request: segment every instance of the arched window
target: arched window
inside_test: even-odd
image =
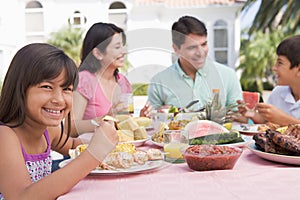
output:
[[[86,18],[80,11],[75,11],[69,19],[68,21],[70,25],[72,25],[74,27],[79,28],[86,24],[87,19]]]
[[[109,9],[126,9],[126,6],[121,2],[114,2],[110,5]]]
[[[26,9],[33,8],[43,8],[42,4],[40,2],[36,1],[31,1],[26,4]]]
[[[227,23],[223,20],[217,20],[214,25],[214,50],[215,60],[223,64],[228,64],[228,36]]]
[[[30,1],[26,4],[25,9],[25,24],[26,36],[27,42],[43,42],[44,40],[44,23],[43,8],[42,4],[38,1]]]
[[[111,3],[109,7],[109,21],[124,29],[125,31],[127,27],[127,9],[125,4],[119,1],[117,1],[112,3]]]

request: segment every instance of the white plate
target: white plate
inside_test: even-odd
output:
[[[238,131],[242,134],[249,135],[253,135],[257,133],[263,133],[259,131],[258,132],[258,127],[262,125],[260,124],[236,124],[238,125],[234,125],[232,128],[232,130],[236,130]],[[246,127],[247,130],[244,130],[246,129],[242,127]]]
[[[151,137],[150,138],[150,142],[155,145],[161,147],[163,147],[163,142],[160,143],[158,142],[153,141]]]
[[[241,135],[241,136],[244,141],[242,142],[227,144],[219,145],[222,146],[230,146],[241,147],[245,146],[250,142],[252,141],[252,136]],[[151,143],[160,147],[163,147],[163,143],[159,143],[154,141],[150,138]]]
[[[145,138],[147,139],[138,140],[123,142],[119,142],[122,143],[131,143],[135,145],[136,147],[141,146],[148,140],[149,140],[149,138]]]
[[[83,142],[84,143],[89,143],[89,141],[90,141],[93,134],[94,133],[85,133],[79,136],[79,137]],[[142,140],[138,140],[123,142],[119,142],[122,143],[131,143],[135,145],[136,147],[141,146],[148,140],[150,139],[148,138]]]
[[[300,156],[292,156],[276,154],[264,152],[260,150],[256,147],[255,142],[252,142],[248,144],[247,148],[253,152],[253,153],[262,158],[268,160],[282,163],[287,164],[300,165]]]
[[[156,160],[158,161],[148,161],[143,165],[139,165],[137,164],[127,169],[123,169],[119,168],[115,170],[108,170],[96,169],[91,171],[90,174],[93,175],[115,175],[130,174],[134,173],[145,172],[157,169],[161,167],[165,164],[165,161],[161,160]],[[59,163],[59,167],[61,168],[65,166],[72,161],[72,159],[68,159]]]

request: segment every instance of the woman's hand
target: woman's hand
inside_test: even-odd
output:
[[[149,117],[150,119],[151,115],[152,107],[148,101],[147,101],[143,108],[141,109],[140,113],[140,117]]]

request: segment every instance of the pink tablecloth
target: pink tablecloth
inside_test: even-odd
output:
[[[225,170],[198,172],[190,170],[185,163],[179,164],[171,164],[159,170],[151,172],[136,174],[117,176],[89,176],[81,181],[68,193],[58,198],[60,200],[73,199],[89,200],[98,199],[139,200],[137,199],[148,200],[181,199],[188,200],[195,199],[199,200],[214,199],[227,199],[233,200],[240,199],[244,200],[269,199],[287,200],[299,199],[300,193],[300,183],[299,185],[300,170],[297,166],[285,165],[264,160],[251,153],[252,152],[245,147],[242,155],[232,170]]]

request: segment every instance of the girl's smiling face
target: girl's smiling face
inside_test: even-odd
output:
[[[27,89],[26,96],[26,120],[30,120],[46,126],[58,126],[60,123],[67,115],[70,111],[72,107],[73,89],[73,85],[64,87],[62,86],[65,81],[66,75],[66,70],[64,69],[61,74],[57,77],[51,80],[46,80],[36,85],[32,86]]]

